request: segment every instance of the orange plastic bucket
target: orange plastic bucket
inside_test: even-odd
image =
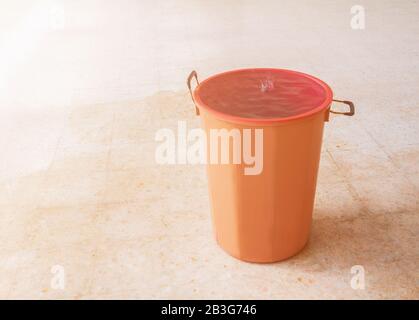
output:
[[[202,117],[203,127],[209,137],[213,129],[244,134],[246,130],[256,134],[256,129],[263,129],[263,169],[255,174],[245,174],[245,170],[248,165],[244,162],[217,163],[209,161],[207,166],[212,215],[216,240],[223,249],[233,256],[244,261],[264,263],[279,261],[292,256],[302,250],[309,238],[324,124],[328,119],[333,96],[332,91],[326,83],[312,76],[298,72],[280,69],[241,69],[218,74],[199,83],[196,72],[192,72],[188,78],[187,83],[198,114]],[[228,136],[230,160],[234,147],[234,135]],[[342,114],[354,115],[354,107],[351,102],[335,100],[350,105],[350,111]],[[191,90],[191,80],[195,77],[198,85],[195,90]],[[255,144],[251,151],[256,154]]]

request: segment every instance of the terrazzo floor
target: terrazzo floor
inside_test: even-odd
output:
[[[24,12],[13,2],[2,4],[0,32],[6,35],[0,43],[0,65],[4,71],[0,79],[0,151],[0,299],[181,299],[185,298],[276,299],[402,299],[418,299],[419,233],[419,125],[419,50],[418,1],[362,1],[366,11],[366,29],[353,31],[350,26],[352,1],[275,1],[238,3],[221,1],[203,3],[194,1],[152,2],[121,1],[117,3],[55,1],[41,4],[27,1]],[[176,129],[178,120],[185,121],[190,129],[201,126],[184,83],[188,73],[195,68],[201,79],[223,70],[256,66],[289,68],[313,74],[329,83],[337,97],[354,101],[358,109],[355,117],[333,115],[326,125],[310,242],[300,254],[281,263],[259,265],[241,262],[224,253],[213,240],[205,167],[200,165],[157,165],[154,159],[156,131],[161,128]],[[363,266],[365,281],[364,288],[352,286],[354,266]],[[50,14],[52,8],[58,23],[46,26],[35,22]],[[64,275],[63,286],[54,285],[58,274]]]

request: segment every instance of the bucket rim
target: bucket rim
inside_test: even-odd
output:
[[[333,98],[333,92],[329,85],[320,79],[309,74],[293,70],[280,68],[241,68],[226,71],[213,75],[200,82],[198,86],[193,90],[192,94],[195,102],[198,108],[202,108],[219,119],[235,123],[255,124],[268,125],[270,124],[287,122],[308,117],[327,109],[331,105]],[[249,118],[232,115],[215,110],[202,101],[199,95],[199,92],[203,85],[214,78],[233,73],[248,71],[253,71],[251,70],[279,72],[278,71],[294,74],[305,77],[313,81],[322,87],[325,92],[325,99],[320,105],[308,111],[296,115],[285,117],[263,118]]]

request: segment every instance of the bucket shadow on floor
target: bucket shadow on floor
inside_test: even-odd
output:
[[[391,219],[392,213],[377,215],[367,214],[363,208],[358,208],[355,214],[352,208],[347,208],[348,217],[334,217],[332,212],[328,212],[324,209],[314,213],[311,236],[309,242],[300,255],[303,257],[310,255],[314,255],[318,258],[325,261],[331,259],[336,266],[344,266],[365,263],[363,264],[397,261],[401,258],[400,245],[400,241],[395,241],[393,235],[398,232],[397,227]],[[322,216],[322,218],[316,218],[316,216]]]
[[[412,252],[410,244],[415,240],[399,221],[400,215],[395,213],[398,217],[396,218],[391,214],[372,215],[361,209],[355,214],[348,208],[348,215],[352,218],[342,217],[333,217],[333,213],[322,211],[314,214],[311,237],[305,248],[297,255],[289,260],[296,268],[300,264],[304,266],[308,263],[315,262],[321,266],[318,271],[322,272],[332,270],[348,273],[353,265],[360,265],[370,269],[379,270],[393,266],[403,265],[408,266],[414,263],[414,252]],[[324,218],[315,218],[316,214]]]

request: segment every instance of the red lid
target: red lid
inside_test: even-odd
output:
[[[311,115],[329,107],[333,96],[332,91],[328,85],[322,81],[309,75],[291,70],[257,68],[259,69],[245,69],[229,71],[215,75],[201,82],[194,92],[194,98],[199,108],[203,108],[214,114],[219,118],[234,121],[255,123],[256,122],[264,123],[279,122],[305,117]]]

